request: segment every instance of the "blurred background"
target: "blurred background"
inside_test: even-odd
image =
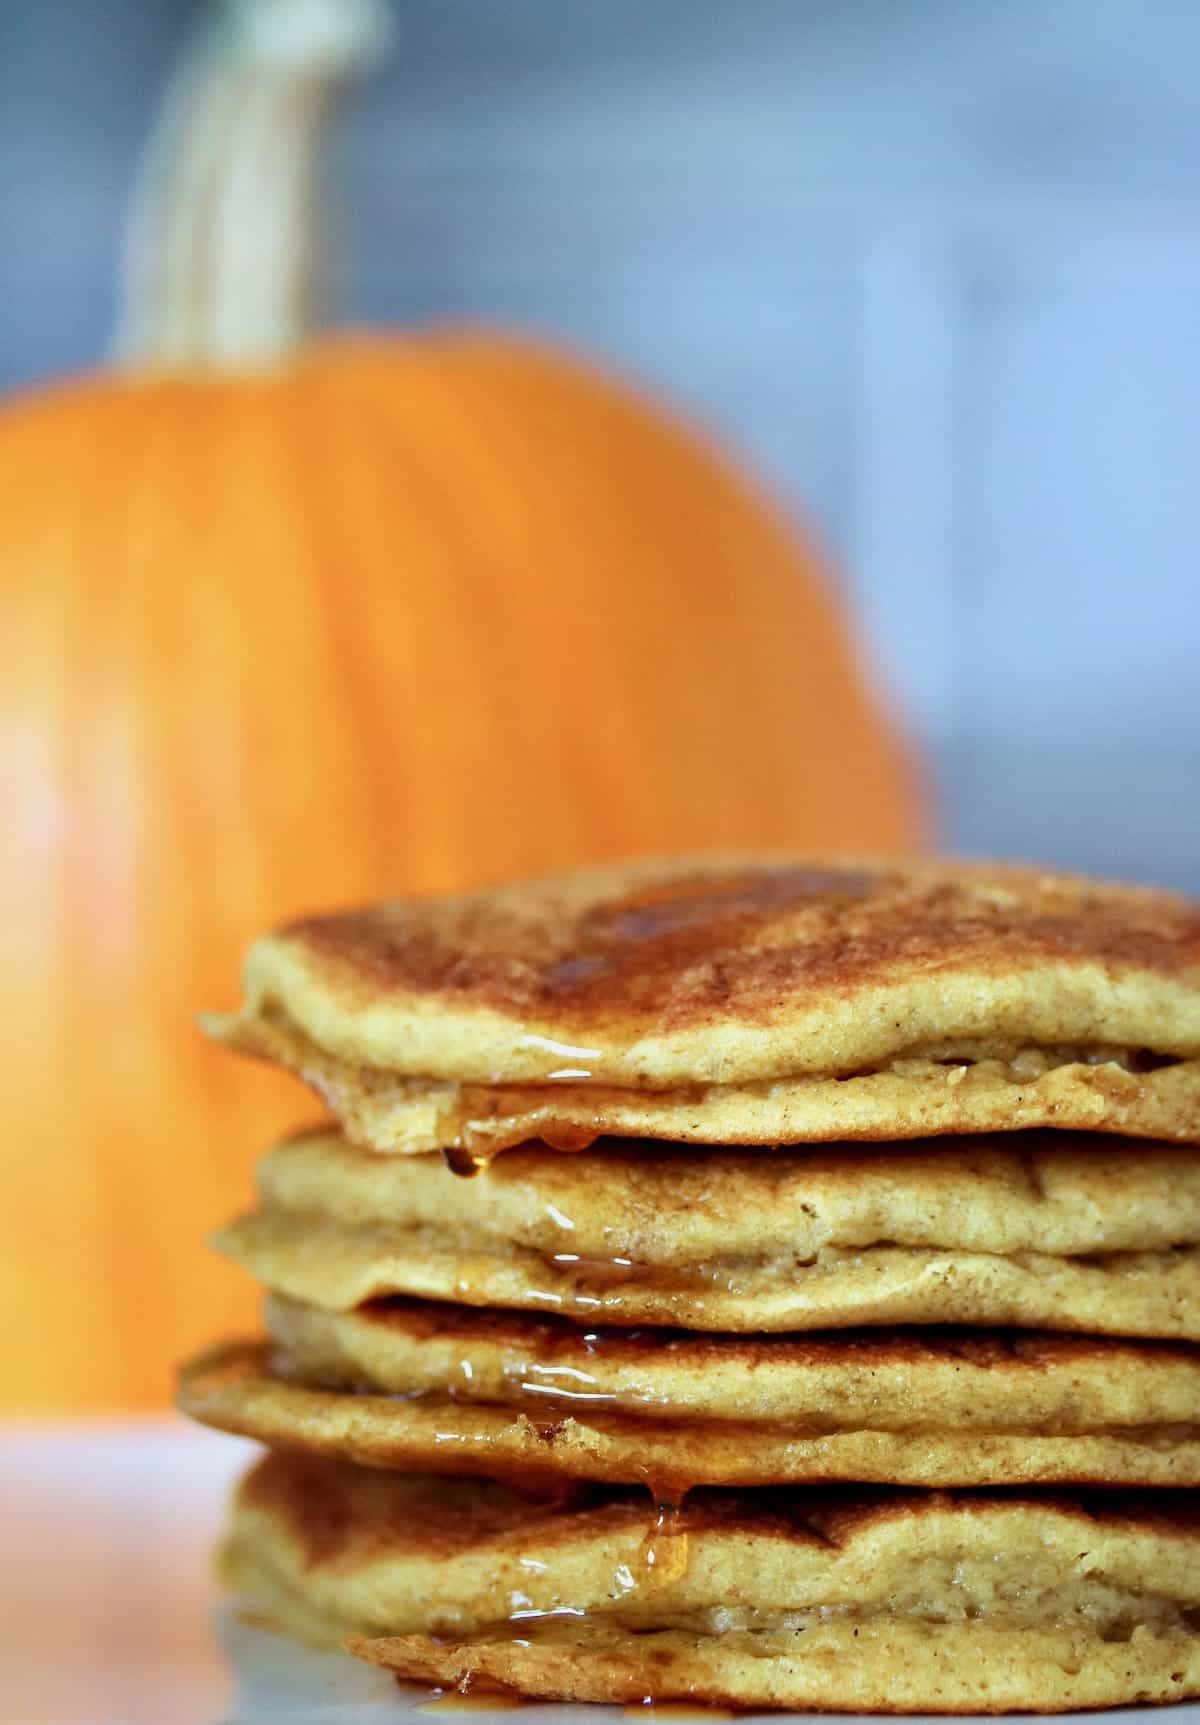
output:
[[[944,842],[1200,886],[1200,835],[1188,809],[1200,774],[1198,424],[1200,392],[1200,112],[1193,93],[1200,15],[1183,0],[704,0],[504,0],[396,0],[394,50],[347,100],[329,152],[329,306],[337,323],[485,319],[561,339],[643,381],[710,427],[825,537],[876,669],[930,760]],[[5,6],[0,74],[0,278],[5,282],[0,378],[9,387],[87,365],[103,354],[114,320],[117,247],[134,164],[161,84],[200,8],[193,0],[45,0],[36,8]]]
[[[189,1048],[191,1010],[232,1000],[240,946],[263,923],[315,904],[674,844],[937,844],[1199,889],[1200,232],[1200,9],[1175,0],[399,0],[377,7],[303,0],[44,0],[0,11],[0,532],[22,700],[8,717],[7,759],[32,840],[15,857],[12,902],[29,904],[8,1005],[24,1109],[13,1130],[21,1204],[0,1250],[0,1307],[41,1314],[14,1342],[13,1405],[120,1405],[161,1400],[171,1354],[245,1314],[245,1295],[197,1244],[246,1186],[253,1150],[305,1103]],[[327,632],[359,618],[333,707],[323,659],[293,642],[296,566],[334,583]],[[410,593],[438,594],[450,576],[438,539],[476,520],[486,603],[414,624]],[[438,350],[422,332],[459,325],[511,332],[585,361],[585,372],[496,340]],[[363,703],[374,686],[413,692],[362,752]],[[229,258],[215,313],[175,314],[214,256]],[[337,538],[314,496],[353,486],[359,526]],[[377,346],[324,347],[305,372],[309,329],[372,329]],[[448,754],[413,756],[433,712],[460,725]],[[45,766],[71,710],[74,791]],[[295,413],[277,444],[270,372],[282,362]],[[303,411],[305,482],[274,495]],[[496,682],[476,721],[462,717],[471,668]],[[219,640],[230,692],[193,682]],[[252,666],[276,681],[259,712],[246,694]],[[244,126],[228,89],[268,92]],[[562,819],[532,825],[523,782]],[[392,631],[406,643],[402,672],[379,656]],[[187,862],[186,915],[163,907]],[[658,712],[639,709],[639,688],[663,681]],[[259,290],[294,267],[297,294]],[[357,772],[354,809],[328,804]],[[389,549],[361,524],[386,514]],[[208,475],[182,504],[179,473]],[[132,429],[134,378],[148,410]]]

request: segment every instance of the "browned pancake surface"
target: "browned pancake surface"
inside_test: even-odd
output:
[[[601,870],[438,900],[402,901],[296,923],[255,943],[246,962],[244,1009],[205,1025],[225,1045],[283,1064],[317,1089],[353,1141],[390,1154],[453,1148],[486,1155],[534,1137],[571,1151],[603,1134],[716,1144],[862,1141],[1052,1126],[1176,1140],[1200,1139],[1200,911],[1180,896],[1021,868],[917,860],[882,862],[696,858]]]
[[[1200,911],[1176,895],[1008,866],[923,861],[863,862],[708,858],[631,865],[434,900],[398,902],[294,923],[255,946],[247,968],[248,1014],[217,1033],[252,1044],[254,1019],[281,1018],[325,1051],[396,1075],[496,1083],[578,1078],[651,1088],[690,1083],[728,1083],[801,1074],[853,1074],[870,1063],[968,1038],[1008,1053],[1029,1043],[1182,1055],[1200,1054]]]
[[[297,922],[282,931],[365,1003],[382,993],[477,1005],[519,1018],[554,1019],[582,1038],[592,1024],[626,1023],[630,1031],[692,1028],[729,1016],[767,1023],[797,997],[863,988],[947,970],[999,976],[1019,967],[1078,960],[1195,982],[1200,964],[1200,912],[1186,900],[1167,893],[1105,885],[1049,871],[956,863],[762,862],[713,859],[601,871],[441,900],[402,902]]]

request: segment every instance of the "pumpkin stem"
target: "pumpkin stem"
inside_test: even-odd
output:
[[[335,96],[352,77],[376,62],[386,43],[391,18],[384,0],[221,0],[186,52],[168,87],[135,181],[123,252],[121,310],[113,349],[122,364],[219,367],[270,362],[293,347],[311,326],[316,295],[315,196],[318,144]]]

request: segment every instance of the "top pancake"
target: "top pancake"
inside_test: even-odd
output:
[[[1050,1124],[1180,1138],[1200,1137],[1200,908],[1175,895],[1015,867],[927,861],[803,861],[709,857],[610,868],[435,900],[405,901],[297,922],[257,942],[248,956],[243,1012],[206,1024],[219,1041],[284,1062],[321,1089],[352,1137],[377,1149],[406,1151],[475,1143],[488,1151],[539,1133],[563,1143],[603,1130],[708,1142],[795,1142],[834,1137],[868,1138]]]

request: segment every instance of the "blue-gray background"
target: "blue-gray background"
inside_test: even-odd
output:
[[[330,177],[336,319],[402,322],[482,317],[560,336],[651,384],[739,450],[831,546],[875,672],[931,760],[946,840],[960,848],[1043,858],[1200,886],[1200,51],[1197,0],[395,0],[397,43],[388,64],[353,96],[336,134]],[[198,8],[191,0],[0,0],[0,389],[95,361],[111,329],[117,236],[133,163],[161,82]]]

